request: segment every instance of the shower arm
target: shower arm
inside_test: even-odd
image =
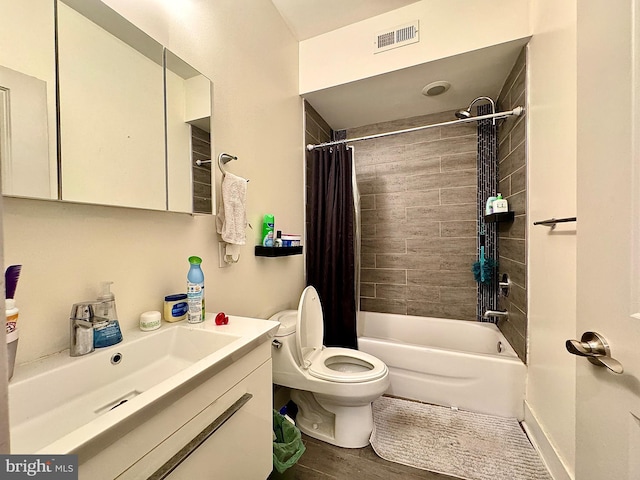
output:
[[[469,113],[471,109],[474,104],[478,102],[483,100],[487,100],[490,102],[492,109],[492,113],[495,113],[495,102],[489,97],[483,96],[475,99],[471,102],[467,110]]]
[[[493,115],[496,112],[495,103],[492,98],[484,96],[480,96],[482,97],[478,97],[472,101],[466,111],[470,114],[472,106],[475,104],[480,101],[486,100],[490,103]],[[492,120],[493,125],[495,125],[496,120],[495,116]],[[473,118],[479,118],[477,117],[470,117]]]
[[[319,148],[347,143],[378,138],[393,135],[413,132],[436,127],[447,126],[490,119],[500,119],[512,116],[519,116],[523,114],[524,109],[521,105],[511,110],[468,118],[433,124],[417,127],[407,129],[376,134],[357,138],[340,140],[318,144],[308,144],[306,148],[309,151]]]

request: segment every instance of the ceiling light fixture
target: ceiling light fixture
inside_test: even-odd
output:
[[[426,96],[435,96],[440,95],[446,92],[450,88],[451,84],[446,81],[436,81],[426,85],[422,90],[422,94]]]

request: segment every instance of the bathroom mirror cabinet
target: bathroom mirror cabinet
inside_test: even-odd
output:
[[[211,142],[211,110],[213,94],[211,81],[171,51],[165,48],[165,75],[167,150],[168,208],[172,211],[192,211],[196,213],[212,213],[212,192],[211,169],[212,163]],[[198,160],[207,162],[198,165]]]
[[[196,70],[99,0],[24,0],[20,2],[0,0],[0,6],[10,14],[0,18],[0,40],[3,45],[19,45],[16,51],[0,53],[0,160],[3,178],[3,193],[7,195],[190,213],[206,213],[203,208],[194,208],[192,124],[201,124],[210,132],[212,83]],[[34,100],[30,102],[14,102],[14,98],[20,98],[11,86],[17,84],[29,87],[29,92],[20,95]],[[57,17],[57,87],[54,38]],[[27,83],[22,76],[34,77]],[[33,121],[20,123],[22,117]]]
[[[57,143],[54,34],[55,30],[53,0],[47,3],[40,0],[0,0],[0,71],[0,160],[2,180],[2,192],[7,195],[49,199],[58,199],[57,164]]]

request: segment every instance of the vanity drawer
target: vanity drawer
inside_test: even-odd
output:
[[[177,480],[209,479],[242,480],[267,478],[272,468],[272,450],[271,361],[268,361],[196,416],[117,478],[121,480],[129,480],[146,478],[156,480],[164,479]],[[184,446],[186,451],[180,452]]]

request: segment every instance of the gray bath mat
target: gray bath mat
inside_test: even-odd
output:
[[[390,397],[381,397],[373,403],[374,429],[370,440],[374,450],[381,458],[398,463],[467,480],[552,480],[537,453],[522,430],[517,420],[457,410]]]

